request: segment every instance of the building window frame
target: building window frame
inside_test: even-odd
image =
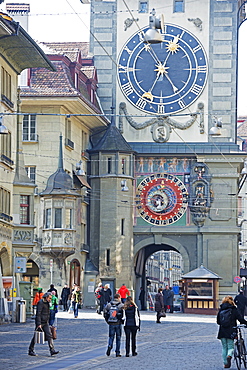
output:
[[[14,105],[12,101],[12,90],[11,86],[12,82],[11,80],[11,76],[3,66],[1,69],[1,98],[2,102],[6,104],[8,107],[13,108],[14,108]]]
[[[66,208],[65,211],[65,228],[68,229],[72,229],[73,227],[73,209],[71,208]]]
[[[35,184],[36,182],[36,166],[26,166],[25,169],[29,178],[31,181],[31,182]]]
[[[1,136],[1,160],[12,166],[13,165],[13,161],[11,159],[11,132],[8,132],[8,134],[2,135]]]
[[[46,208],[45,211],[45,228],[51,228],[52,222],[52,214],[51,210],[52,212],[51,208]]]
[[[54,228],[62,228],[62,208],[55,208],[54,211]]]
[[[20,224],[30,224],[30,196],[28,195],[20,195]]]
[[[23,118],[22,131],[22,141],[30,141],[34,142],[35,140],[36,142],[38,141],[37,128],[36,118],[36,114],[24,114]]]

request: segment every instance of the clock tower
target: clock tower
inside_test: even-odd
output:
[[[203,265],[220,276],[220,295],[235,293],[236,288],[232,278],[237,275],[239,267],[238,256],[237,199],[239,177],[243,163],[242,154],[236,143],[237,45],[237,11],[242,2],[219,0],[192,1],[184,0],[169,0],[162,3],[156,0],[125,0],[101,1],[91,0],[91,35],[90,46],[97,69],[99,85],[98,93],[105,113],[109,115],[112,102],[116,109],[116,126],[133,151],[135,158],[133,166],[134,183],[133,232],[133,247],[128,269],[134,273],[131,289],[138,290],[139,286],[145,284],[145,261],[153,253],[159,250],[174,250],[182,254],[185,273]],[[120,271],[119,282],[125,282]],[[113,186],[109,178],[109,187]]]

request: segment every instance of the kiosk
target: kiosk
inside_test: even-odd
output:
[[[185,306],[184,311],[185,313],[202,314],[217,314],[219,306],[218,302],[219,286],[219,281],[221,278],[220,276],[201,265],[200,267],[182,276],[183,289],[185,294]]]

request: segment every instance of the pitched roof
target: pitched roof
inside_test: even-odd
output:
[[[202,265],[201,266],[196,269],[195,269],[191,271],[186,274],[183,275],[182,278],[186,278],[191,279],[189,278],[197,279],[195,278],[202,279],[221,279],[221,277],[215,273],[206,268]]]
[[[93,78],[95,74],[95,67],[93,66],[83,66],[81,69],[81,70],[87,77],[89,79]]]
[[[51,72],[46,69],[42,68],[33,68],[31,72],[30,86],[25,86],[21,88],[21,97],[64,97],[79,97],[84,101],[94,110],[101,113],[101,109],[96,99],[94,104],[92,103],[90,97],[86,84],[81,80],[78,88],[76,89],[72,80],[70,70],[67,64],[62,60],[58,61],[53,61],[53,65],[55,66],[56,70],[55,72]]]
[[[59,147],[59,153],[58,168],[55,173],[54,173],[48,178],[46,187],[44,191],[39,194],[42,195],[71,195],[78,196],[79,194],[74,190],[73,181],[72,177],[67,173],[66,172],[63,167],[63,157],[62,146],[63,148],[62,141],[62,137],[60,134]]]
[[[31,76],[31,82],[30,87],[23,87],[21,94],[23,96],[37,96],[35,95],[43,96],[49,96],[47,95],[56,96],[74,96],[79,95],[79,91],[76,90],[74,86],[71,78],[70,71],[63,61],[54,61],[53,63],[56,67],[56,71],[52,72],[48,71],[43,68],[36,68],[32,69]],[[89,100],[89,95],[85,97]]]
[[[105,151],[109,152],[110,151],[115,151],[132,153],[133,151],[116,126],[112,123],[106,128],[106,129],[102,130],[96,134],[93,140],[95,142],[95,146],[91,149],[88,151],[90,152]],[[98,137],[98,142],[97,140]]]
[[[40,43],[41,47],[44,46],[49,49],[51,54],[55,54],[62,55],[66,56],[73,62],[77,61],[79,53],[81,53],[81,57],[84,58],[89,58],[89,43],[87,42],[44,42]]]

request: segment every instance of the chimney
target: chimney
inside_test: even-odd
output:
[[[6,3],[6,10],[9,15],[17,22],[28,32],[28,15],[30,11],[30,4],[22,3]]]

